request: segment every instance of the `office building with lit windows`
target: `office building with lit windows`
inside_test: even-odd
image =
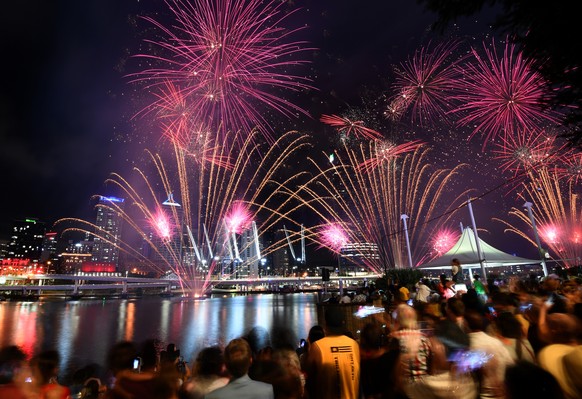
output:
[[[100,196],[96,206],[97,210],[96,223],[95,221],[96,229],[91,252],[91,261],[96,264],[102,264],[113,265],[117,270],[119,259],[119,252],[118,243],[120,242],[123,222],[121,214],[124,204],[124,199],[115,197],[108,197]]]

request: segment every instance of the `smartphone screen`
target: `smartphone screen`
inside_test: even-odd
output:
[[[140,358],[138,357],[139,358],[135,358],[133,362],[133,369],[137,371],[139,370],[140,366]]]

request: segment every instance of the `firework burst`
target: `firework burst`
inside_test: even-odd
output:
[[[499,57],[494,42],[491,49],[484,44],[484,58],[473,48],[474,62],[468,62],[460,69],[464,78],[457,80],[457,87],[458,93],[454,97],[460,104],[450,112],[461,115],[458,124],[471,127],[473,131],[470,137],[478,133],[482,134],[485,138],[483,147],[499,135],[506,137],[523,130],[534,131],[543,124],[557,122],[556,117],[552,111],[542,109],[542,101],[545,94],[544,90],[545,84],[540,74],[533,70],[531,63],[524,59],[521,53],[517,52],[513,45],[506,44],[503,55]]]
[[[320,121],[335,128],[338,132],[348,138],[352,136],[365,139],[382,139],[382,134],[365,126],[363,120],[353,120],[337,115],[321,115]]]
[[[240,267],[252,274],[252,268],[258,266],[259,256],[265,256],[288,243],[283,239],[259,251],[258,242],[264,233],[282,223],[300,230],[300,225],[290,215],[297,210],[297,204],[292,199],[295,192],[286,186],[294,187],[302,172],[290,176],[283,182],[277,181],[275,177],[294,154],[309,147],[305,136],[291,131],[280,137],[273,146],[263,153],[254,136],[248,135],[242,148],[248,156],[236,157],[234,153],[224,154],[223,148],[214,148],[215,155],[227,157],[236,160],[229,170],[212,163],[197,163],[177,146],[174,146],[174,163],[165,164],[160,155],[150,153],[151,166],[155,172],[152,177],[144,170],[136,169],[138,181],[133,184],[119,174],[113,174],[108,182],[117,187],[132,206],[128,210],[114,203],[101,205],[120,215],[126,225],[132,230],[151,248],[152,256],[148,257],[138,250],[139,246],[129,241],[109,242],[153,271],[160,273],[171,271],[178,275],[185,292],[205,293],[210,277],[225,273],[226,267],[236,260]],[[79,231],[101,238],[106,233],[90,222],[76,219],[63,219],[57,222],[68,230]],[[251,254],[243,258],[242,253]]]
[[[336,253],[339,253],[344,246],[349,243],[349,237],[347,233],[341,225],[337,223],[329,223],[321,228],[320,234],[321,238],[320,241],[323,246],[331,250]]]
[[[513,172],[514,177],[515,177],[534,168],[540,168],[549,166],[557,158],[559,149],[556,146],[556,139],[555,135],[549,135],[544,130],[540,130],[532,132],[525,130],[520,130],[514,134],[505,136],[501,138],[500,142],[495,144],[495,148],[492,152],[495,154],[494,159],[501,160],[501,170]]]
[[[322,221],[322,226],[339,223],[347,236],[352,250],[357,251],[361,249],[360,257],[369,270],[380,273],[387,267],[400,267],[408,263],[401,218],[402,213],[410,217],[409,232],[412,245],[413,258],[418,261],[425,258],[428,248],[424,245],[438,228],[427,223],[440,214],[446,214],[438,224],[446,223],[453,216],[460,201],[446,202],[443,197],[456,175],[466,165],[459,165],[451,170],[434,168],[426,162],[428,149],[419,148],[396,158],[394,162],[382,163],[375,168],[364,171],[360,166],[367,159],[376,157],[378,142],[370,142],[352,150],[346,145],[341,152],[336,150],[334,164],[322,169],[315,160],[311,160],[316,173],[312,179],[300,189],[299,195],[308,207],[314,211]],[[467,192],[457,194],[456,198],[463,198]],[[316,236],[314,240],[322,240]]]
[[[460,59],[449,62],[458,46],[458,42],[444,42],[431,49],[430,44],[415,52],[414,56],[403,63],[396,70],[396,78],[392,88],[397,93],[391,101],[386,114],[393,118],[397,118],[409,109],[413,121],[423,125],[431,121],[444,119],[451,106],[450,101],[452,91],[458,72],[455,67]]]
[[[369,170],[377,167],[383,164],[387,164],[395,160],[399,156],[406,153],[415,151],[423,145],[423,144],[419,139],[411,142],[405,143],[399,145],[390,140],[382,140],[376,142],[375,149],[375,157],[367,159],[358,166],[363,170]]]
[[[431,244],[434,255],[430,258],[435,258],[444,254],[452,248],[457,242],[459,240],[460,234],[457,230],[455,230],[448,228],[442,228],[437,231],[435,235],[431,239]]]
[[[579,184],[582,179],[582,152],[572,150],[566,152],[559,167],[556,168],[556,171],[561,179],[565,180],[566,182],[575,186]]]
[[[144,18],[160,30],[165,39],[147,41],[161,54],[137,54],[151,67],[131,76],[133,80],[143,82],[150,88],[159,88],[159,93],[152,106],[157,108],[166,102],[168,81],[173,86],[172,98],[179,96],[187,99],[187,114],[196,120],[201,121],[217,132],[238,131],[249,132],[256,126],[266,135],[271,130],[258,105],[273,109],[288,117],[293,117],[298,113],[308,114],[302,108],[280,97],[276,93],[302,90],[311,88],[307,78],[287,73],[292,67],[307,63],[301,56],[310,50],[305,43],[288,40],[301,28],[290,30],[280,27],[294,13],[283,10],[285,3],[272,0],[265,2],[258,0],[198,0],[191,2],[184,0],[168,0],[167,4],[175,16],[176,27],[170,28],[148,16]]]

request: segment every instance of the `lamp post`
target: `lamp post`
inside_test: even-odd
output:
[[[532,210],[533,203],[526,201],[523,206],[527,208],[528,214],[533,227],[534,235],[540,256],[544,276],[548,275],[547,269],[545,261],[545,256],[542,249],[535,221]]]
[[[412,269],[413,266],[411,253],[410,246],[408,231],[407,224],[407,219],[409,218],[406,214],[402,214],[401,217],[402,220],[404,225],[404,229],[406,241],[408,256],[409,263],[409,267]]]

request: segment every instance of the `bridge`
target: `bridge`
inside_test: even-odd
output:
[[[74,295],[79,295],[83,292],[90,292],[112,290],[127,296],[131,290],[158,290],[163,293],[181,292],[181,282],[176,278],[150,278],[115,275],[61,274],[33,274],[35,275],[5,276],[0,276],[0,292],[7,292],[20,293],[24,295],[33,294],[40,295],[48,291],[58,291]],[[279,291],[281,286],[293,287],[299,289],[322,284],[322,277],[293,277],[265,276],[257,279],[212,279],[207,281],[208,288],[212,289],[218,285],[225,285],[237,287],[237,291],[244,292],[258,291],[260,286],[264,290],[275,292]],[[381,276],[373,273],[361,273],[353,276],[330,276],[330,281],[327,286],[336,288],[341,285],[348,287],[352,284],[360,284],[366,281],[372,281]],[[184,286],[202,286],[205,280],[195,281],[184,281]],[[54,281],[70,281],[70,284],[55,284]]]

